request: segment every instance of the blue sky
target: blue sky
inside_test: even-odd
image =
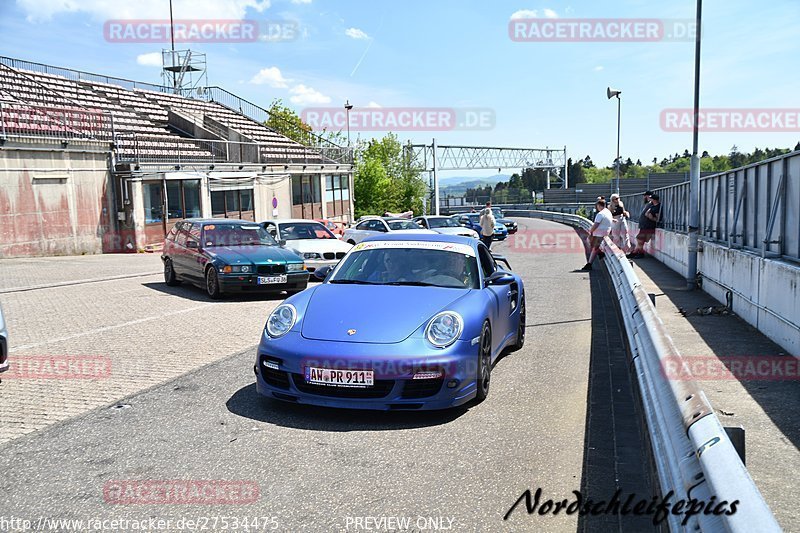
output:
[[[356,106],[408,107],[491,108],[496,116],[495,128],[484,131],[399,132],[400,139],[445,144],[536,147],[564,147],[573,159],[590,154],[597,164],[610,165],[614,157],[616,138],[616,104],[605,97],[607,85],[622,89],[622,155],[646,162],[691,147],[691,133],[662,132],[658,119],[662,109],[692,106],[693,42],[611,43],[584,42],[550,43],[514,42],[508,36],[508,22],[513,13],[535,11],[537,17],[693,19],[695,0],[603,2],[576,0],[566,2],[445,0],[396,2],[368,0],[174,0],[175,19],[221,19],[288,20],[297,25],[297,38],[281,42],[193,44],[189,47],[207,54],[209,81],[266,107],[276,97],[300,111],[308,106],[341,107],[347,98]],[[701,106],[725,108],[797,108],[800,83],[800,1],[776,0],[757,3],[747,0],[705,0],[702,60]],[[160,82],[159,67],[146,64],[166,44],[108,43],[103,36],[103,23],[109,19],[167,19],[167,0],[0,0],[0,53],[12,57],[145,81]],[[800,139],[800,132],[714,133],[701,134],[701,150],[726,154],[734,143],[743,151],[766,146],[793,147]]]

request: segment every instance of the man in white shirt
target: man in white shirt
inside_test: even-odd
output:
[[[489,249],[493,239],[494,229],[496,222],[491,206],[491,202],[487,202],[485,208],[480,213],[480,217],[479,221],[481,228],[481,240]]]
[[[605,200],[600,198],[595,205],[597,213],[593,226],[589,229],[590,247],[590,254],[587,264],[580,270],[587,271],[592,270],[592,264],[599,251],[600,246],[604,237],[608,235],[613,225],[613,217],[609,209],[607,209]]]

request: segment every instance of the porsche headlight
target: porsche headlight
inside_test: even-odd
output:
[[[425,331],[425,335],[429,342],[435,346],[441,348],[447,347],[456,341],[459,337],[463,329],[463,319],[458,313],[450,311],[445,311],[434,316],[429,322]]]
[[[304,263],[288,263],[287,266],[287,271],[291,272],[302,271],[306,269],[306,267]]]
[[[269,336],[275,338],[283,336],[292,328],[296,321],[297,315],[295,307],[290,304],[281,304],[272,312],[268,318],[266,326],[266,330]]]

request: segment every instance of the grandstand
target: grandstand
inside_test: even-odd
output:
[[[164,234],[173,221],[190,215],[235,217],[249,220],[261,220],[276,217],[323,217],[349,222],[352,211],[352,164],[350,150],[314,136],[314,146],[302,145],[264,125],[270,112],[219,87],[197,87],[176,95],[171,87],[111,77],[0,56],[0,184],[3,190],[0,201],[7,203],[0,215],[0,255],[65,253],[149,249],[161,242]],[[19,205],[46,213],[33,228],[31,214]],[[34,204],[38,202],[65,206],[61,210]],[[97,174],[101,159],[106,169],[103,176]],[[84,159],[84,167],[76,166],[77,159]],[[87,202],[97,209],[93,216]],[[56,183],[46,176],[57,175]]]

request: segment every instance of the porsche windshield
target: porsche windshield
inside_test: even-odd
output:
[[[474,256],[458,252],[433,249],[405,248],[373,248],[351,253],[337,271],[329,283],[338,284],[412,285],[457,288],[478,288],[479,279],[477,262]]]
[[[203,235],[202,242],[204,247],[234,246],[240,246],[277,245],[276,241],[259,225],[251,223],[211,223],[203,225]]]

